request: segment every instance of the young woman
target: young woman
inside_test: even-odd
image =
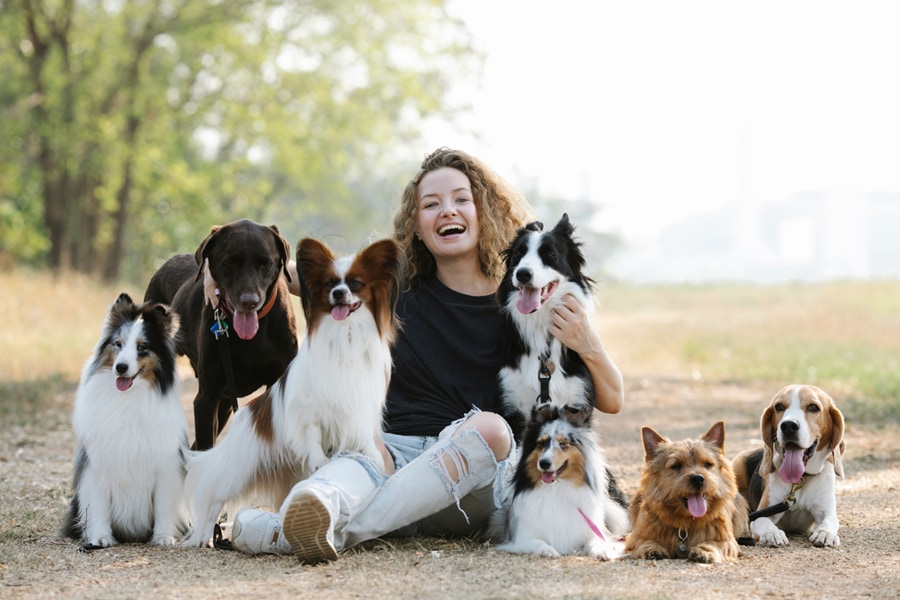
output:
[[[231,541],[236,549],[250,553],[293,553],[305,564],[334,560],[340,550],[386,534],[468,535],[485,529],[495,506],[504,470],[513,467],[514,442],[508,423],[497,413],[496,380],[499,369],[498,338],[501,320],[495,294],[505,268],[500,254],[514,235],[532,216],[530,207],[481,162],[462,151],[441,148],[429,155],[406,187],[394,223],[394,237],[400,244],[406,257],[406,285],[396,307],[403,326],[392,351],[394,368],[388,392],[384,438],[379,442],[386,464],[385,473],[363,455],[349,454],[335,456],[308,479],[296,484],[277,515],[249,508],[237,513]],[[594,380],[598,410],[617,414],[624,403],[622,377],[590,323],[590,317],[573,298],[555,311],[551,333],[582,356]]]

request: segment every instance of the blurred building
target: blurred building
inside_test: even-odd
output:
[[[614,271],[621,279],[635,281],[752,281],[764,283],[793,280],[810,281],[847,278],[900,278],[900,193],[872,193],[846,188],[837,190],[801,192],[777,201],[762,203],[739,201],[726,204],[716,211],[695,215],[662,230],[656,241],[642,248],[626,248],[615,260]]]

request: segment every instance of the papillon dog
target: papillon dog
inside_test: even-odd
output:
[[[611,497],[606,464],[595,433],[590,428],[591,404],[561,407],[545,402],[534,409],[522,443],[519,460],[511,482],[512,500],[492,515],[489,537],[499,543],[497,550],[514,553],[530,553],[550,557],[573,554],[584,554],[604,560],[614,559],[622,552],[620,538],[630,528],[627,513],[621,502]]]
[[[73,497],[64,518],[62,535],[83,541],[85,550],[113,546],[123,542],[148,542],[163,546],[174,544],[189,526],[183,490],[188,442],[187,420],[180,402],[176,373],[176,336],[179,326],[179,317],[165,305],[156,303],[136,305],[128,294],[122,293],[110,308],[95,352],[84,367],[74,401],[73,422],[77,443],[74,471]]]
[[[382,466],[383,459],[374,442],[381,436],[385,400],[392,367],[390,350],[397,327],[394,307],[399,289],[400,251],[394,240],[376,241],[354,256],[338,258],[321,242],[307,237],[299,242],[296,257],[306,329],[298,352],[281,378],[272,387],[236,412],[231,428],[214,448],[197,454],[189,461],[186,487],[193,500],[197,524],[184,543],[189,546],[206,546],[214,533],[215,524],[225,504],[253,491],[265,494],[278,507],[296,482],[309,476],[331,456],[343,452],[362,452]]]

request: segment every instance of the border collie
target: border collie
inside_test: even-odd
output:
[[[149,542],[163,546],[174,544],[189,526],[183,492],[188,433],[186,417],[180,402],[176,374],[175,336],[179,327],[179,317],[165,305],[156,303],[135,305],[128,294],[122,292],[110,309],[93,356],[84,368],[74,402],[73,421],[77,444],[74,466],[74,494],[64,518],[62,535],[85,541],[84,550],[113,546],[123,542]]]
[[[207,546],[224,504],[255,490],[267,496],[277,508],[296,482],[309,476],[331,456],[343,452],[362,452],[381,465],[383,460],[374,443],[381,433],[386,392],[392,367],[390,349],[397,328],[393,309],[399,287],[400,252],[393,240],[376,241],[356,255],[337,259],[325,244],[307,237],[299,242],[296,257],[306,329],[299,351],[281,378],[271,388],[236,412],[231,428],[214,448],[197,454],[189,461],[186,487],[193,500],[197,523],[184,545]]]
[[[566,347],[549,333],[553,309],[561,304],[566,294],[572,294],[587,309],[591,308],[593,280],[583,273],[585,262],[580,245],[573,236],[574,229],[566,213],[552,230],[544,232],[542,222],[532,222],[520,230],[504,252],[506,271],[498,290],[498,299],[505,320],[501,334],[503,365],[499,374],[500,397],[516,435],[520,437],[533,406],[547,402],[562,406],[567,405],[594,404],[594,388],[588,369],[579,355]]]
[[[492,515],[489,537],[499,543],[497,550],[515,553],[531,553],[549,557],[573,554],[585,554],[604,560],[616,558],[621,552],[620,536],[627,532],[629,525],[626,509],[610,495],[606,464],[595,433],[590,428],[591,405],[561,407],[548,403],[535,407],[523,440],[520,457],[512,482],[512,499],[507,508],[500,509]]]

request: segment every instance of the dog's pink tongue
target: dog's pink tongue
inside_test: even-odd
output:
[[[693,518],[702,518],[707,513],[707,504],[705,499],[702,494],[697,494],[687,497],[687,503],[688,509]]]
[[[238,311],[234,313],[233,320],[234,329],[239,337],[244,340],[249,340],[253,338],[258,331],[259,325],[256,311],[243,312],[245,311]]]
[[[116,377],[116,386],[119,391],[127,391],[131,387],[133,382],[133,378],[127,377]]]
[[[803,475],[805,470],[805,466],[803,460],[804,450],[792,447],[790,448],[785,448],[784,457],[784,461],[779,470],[779,474],[783,481],[787,483],[792,484],[799,482]]]
[[[519,297],[516,306],[520,313],[525,314],[529,314],[537,310],[540,306],[540,289],[524,286],[519,288]]]
[[[334,319],[340,321],[345,319],[349,316],[350,312],[350,305],[337,305],[332,308],[331,314]]]
[[[541,472],[541,476],[543,483],[551,484],[555,482],[557,478],[557,474],[554,470],[554,472]]]

